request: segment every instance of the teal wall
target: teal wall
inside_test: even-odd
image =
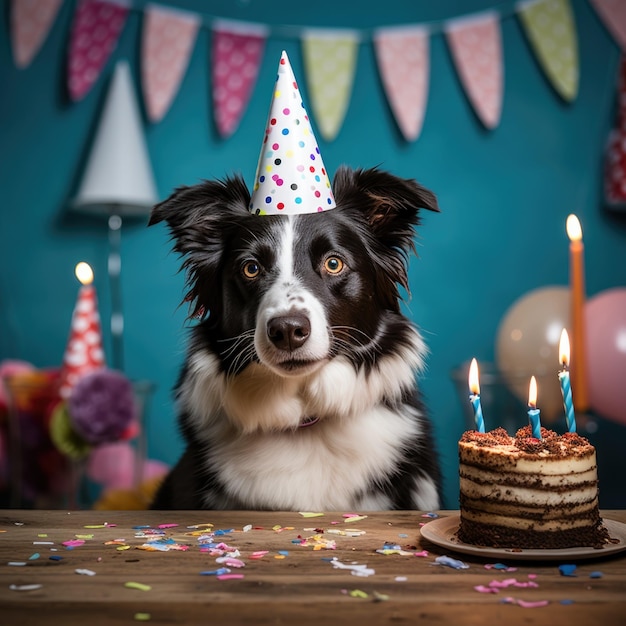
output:
[[[565,104],[546,81],[513,13],[513,1],[499,4],[509,13],[502,21],[506,89],[501,122],[495,131],[484,131],[461,88],[441,32],[432,35],[430,89],[423,131],[417,142],[405,143],[398,133],[380,85],[372,45],[361,44],[352,100],[343,128],[334,142],[319,144],[330,173],[343,163],[365,167],[379,165],[403,177],[414,177],[437,193],[443,212],[425,215],[419,238],[419,259],[411,260],[412,297],[406,308],[423,330],[432,353],[421,383],[433,416],[446,479],[446,506],[457,507],[456,440],[465,427],[461,405],[449,376],[451,369],[475,355],[482,362],[493,361],[497,325],[511,304],[521,295],[540,286],[568,284],[568,263],[565,218],[572,211],[580,217],[585,234],[588,295],[626,284],[626,219],[603,209],[601,182],[603,150],[613,119],[619,50],[586,0],[572,0],[578,32],[581,89],[575,103]],[[78,286],[72,272],[77,261],[86,260],[94,267],[102,317],[106,321],[110,307],[106,268],[107,244],[105,224],[68,213],[114,61],[127,57],[137,78],[142,14],[133,11],[100,81],[81,103],[69,103],[64,84],[68,35],[75,2],[66,1],[44,46],[30,67],[22,71],[14,67],[9,47],[7,2],[0,17],[0,358],[21,358],[44,368],[61,363]],[[125,346],[127,375],[157,383],[149,418],[149,457],[174,462],[182,448],[175,425],[170,391],[184,354],[185,308],[178,308],[184,286],[177,258],[170,252],[166,229],[135,223],[123,230],[123,295],[126,323]],[[295,36],[272,34],[250,105],[234,137],[220,141],[213,126],[209,87],[209,30],[202,29],[188,71],[171,110],[159,125],[146,124],[146,136],[161,199],[176,186],[240,171],[250,183],[255,167],[280,50],[287,50],[306,97],[300,45]],[[235,19],[265,23],[369,29],[377,26],[443,20],[494,6],[495,0],[443,0],[434,4],[406,0],[310,3],[290,2],[172,0],[166,4]],[[609,458],[624,430],[600,419],[596,438],[600,458]],[[626,504],[624,495],[612,500],[609,480],[604,505]],[[105,349],[110,352],[110,336],[105,326]]]

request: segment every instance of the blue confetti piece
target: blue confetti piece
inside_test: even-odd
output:
[[[63,558],[62,556],[58,555],[51,555],[50,557],[49,555],[49,560],[57,561],[61,561]]]
[[[405,533],[402,533],[398,535],[400,538],[406,538],[409,536]]]
[[[508,566],[502,563],[495,563],[493,566],[494,569],[501,570],[508,570],[509,568]]]
[[[577,567],[575,564],[562,564],[564,565],[559,565],[559,570],[562,576],[567,576],[574,577],[576,576],[575,572]]]
[[[469,565],[459,560],[443,555],[436,558],[435,561],[437,564],[450,567],[454,569],[469,569]]]
[[[278,554],[284,556],[288,556],[289,554],[289,552],[285,550],[280,550],[279,549]]]
[[[200,575],[207,576],[217,576],[227,574],[231,572],[232,571],[228,568],[224,567],[223,568],[219,568],[215,570],[203,571],[200,572]]]
[[[594,571],[589,574],[589,578],[595,579],[602,578],[603,576],[603,572],[599,571]]]
[[[560,601],[561,606],[562,605],[570,605],[574,604],[574,600],[570,599],[564,599]]]
[[[214,534],[216,536],[222,536],[227,535],[232,533],[234,529],[230,528],[232,529],[220,529],[215,531]]]
[[[36,560],[40,558],[40,553],[36,552],[29,557],[29,560]]]

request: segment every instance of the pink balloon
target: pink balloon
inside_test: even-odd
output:
[[[626,288],[614,288],[598,294],[586,302],[586,317],[589,400],[591,408],[601,416],[626,425]]]

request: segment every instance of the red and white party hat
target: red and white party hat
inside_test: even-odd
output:
[[[276,83],[256,172],[252,197],[249,208],[251,213],[259,215],[294,214],[315,213],[335,208],[335,203],[329,179],[292,69],[285,51],[281,55]]]
[[[82,285],[79,291],[72,317],[70,334],[63,361],[60,377],[59,393],[62,399],[67,399],[77,381],[85,374],[104,367],[105,363],[102,341],[100,320],[95,289],[92,284],[93,274],[90,267],[85,263],[79,263],[76,268],[76,274]]]

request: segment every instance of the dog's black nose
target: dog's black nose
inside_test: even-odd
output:
[[[281,316],[270,319],[267,324],[267,335],[271,342],[279,349],[287,351],[292,351],[301,346],[306,342],[309,337],[311,329],[309,319],[305,316],[301,314],[290,314],[292,315]]]

